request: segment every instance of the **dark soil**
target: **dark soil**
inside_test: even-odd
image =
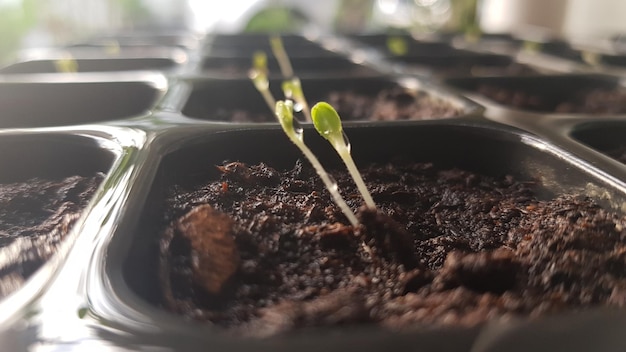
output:
[[[76,221],[96,190],[103,177],[101,174],[93,177],[74,176],[59,180],[52,180],[32,179],[25,182],[0,184],[0,297],[4,297],[18,288],[44,263],[55,253],[58,247]]]
[[[415,93],[402,88],[383,89],[376,97],[354,91],[333,91],[319,101],[326,101],[336,109],[343,121],[380,121],[437,119],[454,117],[462,114],[462,109],[442,99],[435,97],[428,93],[419,91]],[[269,108],[267,112],[260,113],[244,110],[228,110],[222,109],[206,115],[214,120],[236,122],[276,122],[275,117],[270,113]]]
[[[164,207],[160,273],[164,293],[163,304],[167,309],[193,319],[209,321],[231,333],[248,336],[269,336],[309,327],[354,324],[375,324],[392,330],[439,326],[474,326],[495,318],[534,317],[562,311],[602,305],[626,306],[626,219],[601,209],[588,199],[571,196],[561,196],[548,200],[535,199],[532,182],[519,182],[508,176],[495,179],[460,170],[439,170],[430,164],[396,163],[372,165],[361,171],[381,212],[358,210],[361,226],[355,229],[348,224],[313,171],[306,165],[297,163],[292,170],[280,172],[264,164],[249,166],[239,163],[220,165],[221,179],[195,185],[172,186]],[[362,201],[346,172],[332,172],[345,198],[354,210],[359,209]]]
[[[571,94],[566,97],[557,97],[546,94],[534,93],[522,90],[509,89],[504,87],[486,84],[482,84],[477,88],[477,92],[498,103],[519,109],[543,112],[566,113],[609,114],[621,114],[626,113],[626,90],[620,89],[588,89],[582,88]]]

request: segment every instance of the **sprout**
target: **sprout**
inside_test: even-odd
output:
[[[270,44],[273,52],[279,64],[281,71],[282,75],[287,78],[294,76],[294,73],[289,59],[284,48],[281,38],[277,35],[271,35],[270,38]]]
[[[73,73],[78,72],[78,64],[76,60],[69,54],[68,54],[62,58],[58,59],[54,61],[54,65],[57,72],[62,73]]]
[[[523,42],[523,51],[534,54],[539,53],[542,49],[542,44],[539,42],[527,40]]]
[[[334,108],[329,104],[325,102],[320,102],[313,106],[311,113],[315,128],[321,136],[328,140],[333,147],[337,152],[345,164],[357,187],[364,199],[366,206],[372,209],[377,208],[351,156],[350,149],[350,145],[347,141],[343,132],[340,117]]]
[[[267,61],[267,56],[265,52],[261,51],[256,51],[253,55],[253,69],[257,70],[264,73],[267,77],[269,71],[268,68]]]
[[[284,101],[278,101],[276,104],[275,114],[285,133],[288,137],[302,152],[314,168],[326,187],[329,191],[334,201],[350,222],[353,227],[358,226],[358,220],[345,201],[342,197],[338,189],[337,184],[329,175],[325,170],[317,158],[304,142],[303,137],[303,129],[294,124],[293,111],[293,102],[289,100]]]
[[[267,57],[265,53],[261,51],[256,51],[253,56],[253,65],[249,73],[249,77],[253,82],[256,88],[261,94],[269,108],[273,110],[276,104],[274,99],[269,89],[268,71],[267,64]]]
[[[602,56],[598,53],[585,50],[581,52],[581,57],[585,63],[586,63],[593,67],[597,67],[601,66],[602,62]]]
[[[270,37],[270,43],[272,51],[278,62],[285,81],[283,81],[282,88],[286,99],[294,100],[301,108],[305,116],[307,121],[311,121],[311,118],[308,105],[303,92],[300,79],[294,75],[293,69],[283,44],[280,36],[275,35]]]
[[[312,121],[312,119],[308,105],[301,86],[301,82],[299,78],[295,76],[282,82],[282,88],[286,99],[290,99],[296,102],[299,106],[304,114],[307,121]]]
[[[111,39],[113,40],[108,40],[104,42],[104,52],[110,56],[120,55],[119,54],[121,50],[119,42],[117,40]]]
[[[392,37],[388,37],[386,42],[388,51],[392,54],[396,56],[403,56],[407,54],[408,52],[408,45],[405,39],[401,37],[395,36],[390,36]]]
[[[375,205],[350,155],[350,147],[343,138],[341,123],[335,110],[326,103],[316,105],[310,112],[301,87],[300,80],[294,76],[280,37],[275,36],[270,39],[273,52],[279,62],[282,72],[286,79],[282,85],[286,100],[274,102],[275,101],[269,89],[269,85],[267,65],[267,56],[262,52],[256,52],[253,57],[253,64],[249,76],[257,89],[262,95],[267,103],[273,111],[287,137],[299,148],[312,165],[330,193],[334,201],[352,225],[356,227],[359,223],[355,215],[340,194],[337,184],[325,170],[317,158],[304,142],[303,137],[303,130],[294,118],[294,100],[303,109],[310,122],[312,114],[317,113],[320,117],[315,125],[316,129],[326,138],[330,141],[343,159],[359,190],[362,194],[368,207],[375,209]],[[328,105],[336,117],[328,116],[327,108],[323,104]]]

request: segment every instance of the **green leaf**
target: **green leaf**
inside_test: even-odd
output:
[[[83,308],[79,308],[78,313],[77,311],[78,316],[80,319],[84,319],[87,315],[89,313],[89,309],[85,307],[81,307]]]
[[[267,73],[267,56],[265,52],[261,51],[255,51],[253,55],[253,63],[252,67],[257,70]]]
[[[275,113],[283,129],[288,136],[293,136],[298,135],[294,129],[293,122],[293,103],[290,99],[285,101],[277,101],[276,104]]]
[[[387,47],[390,53],[397,56],[403,56],[407,54],[408,52],[408,45],[405,39],[401,37],[396,37],[392,36],[387,39]]]
[[[336,110],[329,104],[325,102],[316,103],[311,110],[312,119],[315,127],[319,134],[328,139],[338,134],[341,135],[342,130],[342,126],[340,118]]]

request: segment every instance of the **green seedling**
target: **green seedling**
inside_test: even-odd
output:
[[[62,58],[58,59],[54,61],[54,65],[56,70],[56,72],[63,73],[73,73],[78,72],[78,64],[76,60],[70,55],[68,53],[68,55]]]
[[[400,37],[396,36],[391,36],[387,38],[386,44],[388,51],[392,54],[396,56],[402,56],[407,55],[408,51],[408,44],[405,38]]]
[[[299,106],[304,114],[307,121],[311,121],[311,118],[308,105],[303,92],[300,79],[294,75],[292,65],[286,52],[281,38],[277,35],[270,36],[270,44],[272,51],[278,62],[281,70],[281,73],[285,80],[283,81],[282,88],[286,99],[294,100]]]
[[[277,60],[283,76],[287,78],[294,76],[294,73],[290,61],[286,52],[282,41],[279,35],[271,35],[269,41],[270,39],[270,45],[273,53]]]
[[[261,94],[269,108],[273,111],[275,107],[276,103],[274,98],[271,93],[269,89],[268,71],[267,64],[267,56],[263,51],[259,51],[254,53],[252,63],[253,63],[252,67],[249,72],[249,77],[253,82],[256,88]]]
[[[329,104],[325,102],[320,102],[313,106],[311,113],[315,128],[321,136],[328,140],[345,164],[365,202],[366,206],[372,209],[376,208],[375,203],[362,178],[351,156],[351,147],[343,131],[340,118],[336,110]]]
[[[334,201],[339,207],[354,228],[359,225],[356,217],[340,194],[337,184],[325,170],[317,158],[304,142],[302,128],[298,125],[294,124],[293,111],[293,103],[290,99],[285,101],[279,101],[276,103],[275,114],[283,130],[287,136],[302,152],[314,168],[326,187],[329,191]]]
[[[542,44],[538,42],[527,40],[523,42],[523,51],[528,52],[534,54],[541,52],[542,48]]]
[[[364,199],[366,205],[373,209],[377,208],[364,182],[355,165],[350,153],[350,146],[343,134],[340,118],[332,106],[326,103],[319,103],[309,110],[298,78],[294,76],[280,37],[274,35],[270,40],[273,52],[280,64],[282,73],[287,78],[283,81],[282,88],[286,99],[276,102],[269,89],[267,62],[267,56],[262,52],[255,53],[253,57],[253,66],[249,75],[254,84],[274,113],[287,137],[299,148],[312,165],[330,193],[334,201],[346,217],[352,226],[358,226],[358,220],[339,192],[337,184],[325,170],[317,158],[304,142],[302,129],[294,117],[294,102],[298,104],[310,121],[314,121],[315,127],[319,133],[331,143],[343,160]]]
[[[482,36],[482,32],[479,26],[474,23],[472,23],[467,26],[464,31],[464,36],[465,40],[469,43],[478,43],[480,40]]]
[[[600,67],[602,63],[602,56],[598,53],[593,52],[589,51],[582,51],[581,53],[581,57],[583,61],[593,67]]]
[[[119,42],[116,40],[108,40],[104,42],[104,50],[106,54],[110,56],[115,56],[120,54],[121,48]]]
[[[282,84],[282,89],[286,99],[292,100],[298,104],[300,109],[303,113],[307,121],[311,121],[312,119],[308,105],[301,86],[301,82],[299,78],[294,76],[294,77],[285,80]]]

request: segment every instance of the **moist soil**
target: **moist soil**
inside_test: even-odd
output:
[[[221,178],[195,184],[172,186],[163,206],[159,276],[163,293],[162,305],[169,310],[195,320],[208,322],[238,336],[265,337],[310,327],[374,324],[393,331],[444,326],[476,326],[493,319],[532,318],[567,310],[572,311],[603,305],[621,307],[626,304],[626,218],[603,210],[587,198],[563,195],[548,200],[535,198],[534,182],[519,182],[508,176],[492,178],[457,169],[439,170],[434,165],[396,161],[388,164],[370,165],[361,172],[380,211],[366,210],[348,174],[342,171],[331,171],[350,207],[356,211],[361,224],[356,228],[350,226],[308,164],[298,163],[290,170],[280,172],[264,164],[248,165],[236,162],[220,165]]]
[[[44,263],[56,252],[59,246],[79,217],[83,208],[87,205],[102,179],[102,174],[92,177],[75,176],[56,180],[31,179],[25,182],[0,184],[0,297],[4,297],[17,289]]]
[[[498,103],[520,109],[540,112],[559,113],[577,113],[600,114],[621,114],[626,113],[626,90],[622,89],[582,88],[565,97],[557,97],[546,94],[534,93],[522,90],[512,89],[494,85],[482,84],[475,90],[480,94]]]
[[[342,91],[333,91],[321,100],[329,103],[336,109],[343,121],[386,121],[409,120],[422,120],[448,118],[458,116],[463,113],[461,108],[449,102],[422,91],[414,92],[401,88],[397,87],[382,90],[376,97],[350,90]],[[258,113],[246,110],[233,110],[221,109],[211,112],[202,115],[214,120],[234,122],[276,122],[276,118],[271,113],[268,108],[267,112]]]

